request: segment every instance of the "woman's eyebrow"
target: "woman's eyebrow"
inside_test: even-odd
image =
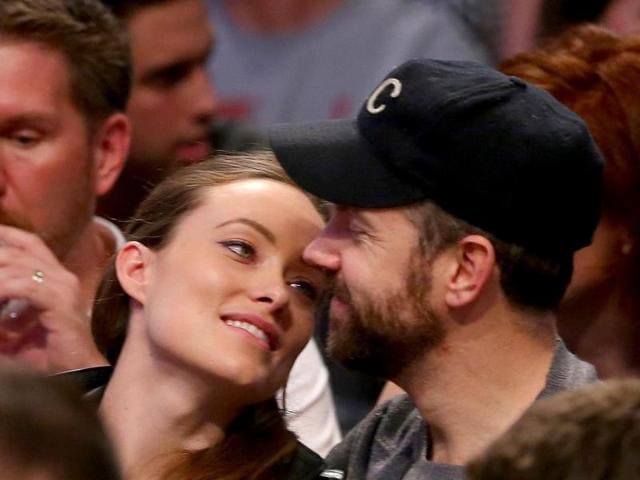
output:
[[[246,225],[253,228],[261,234],[271,243],[275,245],[276,241],[275,235],[267,228],[263,225],[253,220],[246,218],[242,217],[228,220],[217,225],[215,228],[220,228],[229,224],[238,223]]]

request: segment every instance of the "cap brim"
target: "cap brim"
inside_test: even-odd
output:
[[[271,146],[277,158],[289,176],[303,189],[322,199],[341,205],[370,208],[392,207],[410,204],[425,198],[423,191],[399,179],[376,154],[373,149],[359,133],[354,120],[333,120],[302,124],[285,124],[273,126],[268,133]]]

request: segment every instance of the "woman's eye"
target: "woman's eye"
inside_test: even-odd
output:
[[[289,286],[295,290],[300,292],[311,300],[315,301],[318,297],[318,289],[311,283],[305,280],[295,280],[290,282],[289,281]]]
[[[226,248],[241,258],[246,260],[251,258],[255,256],[255,249],[248,243],[243,241],[235,240],[223,242],[222,243]]]

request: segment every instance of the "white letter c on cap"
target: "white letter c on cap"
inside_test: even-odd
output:
[[[386,108],[386,104],[381,104],[377,106],[375,104],[377,100],[381,93],[385,90],[387,86],[392,85],[392,90],[389,97],[395,98],[399,96],[402,90],[402,85],[400,81],[395,78],[388,78],[379,85],[374,91],[369,98],[366,105],[367,111],[372,114],[376,114],[382,112]]]

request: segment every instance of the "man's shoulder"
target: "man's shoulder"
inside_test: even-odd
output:
[[[103,366],[97,366],[64,371],[52,375],[52,377],[73,385],[82,394],[86,394],[97,388],[105,386],[111,377],[113,370],[111,366],[105,365]]]
[[[92,220],[97,227],[98,235],[102,236],[106,244],[109,245],[109,249],[115,252],[121,248],[126,243],[126,239],[121,229],[113,222],[105,218],[95,215]]]
[[[440,479],[461,480],[465,477],[463,467],[455,465],[439,464],[426,460],[427,444],[427,425],[420,415],[411,398],[406,395],[401,395],[390,400],[373,411],[345,437],[344,441],[336,446],[327,457],[326,462],[331,475],[324,478],[356,479],[360,480],[369,479],[389,478],[407,480],[419,480]]]
[[[72,385],[82,396],[86,404],[90,406],[97,411],[105,389],[108,382],[113,372],[113,367],[106,365],[99,366],[83,368],[61,372],[52,376],[62,382]]]
[[[403,394],[388,401],[375,409],[370,413],[331,451],[326,460],[328,468],[346,471],[367,470],[370,463],[381,457],[392,458],[409,446],[412,450],[425,448],[426,426],[419,413],[412,401],[407,395]]]
[[[289,480],[314,480],[320,477],[321,474],[324,469],[325,464],[322,458],[303,444],[299,442],[296,451],[288,468],[288,472],[286,478]]]
[[[380,405],[370,412],[345,438],[351,440],[364,438],[390,441],[397,436],[402,436],[406,434],[408,430],[412,430],[424,423],[419,413],[410,397],[406,394],[401,394]]]
[[[551,366],[547,376],[547,381],[544,390],[540,393],[539,398],[550,396],[561,391],[577,388],[597,381],[598,379],[596,370],[594,366],[580,359],[568,350],[562,340],[558,337],[556,340],[556,344]]]

